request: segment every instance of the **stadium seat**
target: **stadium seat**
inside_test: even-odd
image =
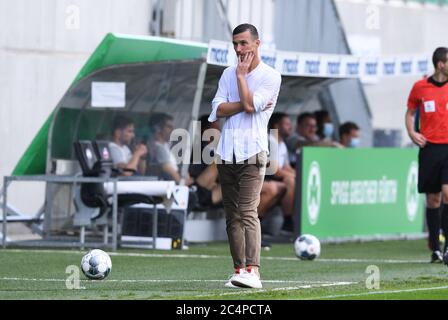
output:
[[[107,144],[100,142],[93,143],[90,141],[78,141],[74,143],[75,153],[81,167],[82,171],[84,177],[116,177],[120,172],[113,168],[113,164],[109,156],[110,155]],[[91,218],[95,221],[106,213],[111,211],[112,200],[112,195],[108,194],[105,190],[103,183],[81,183],[81,198],[83,202],[87,207],[96,208],[100,208],[100,212],[98,216]],[[141,203],[148,204],[154,204],[162,203],[163,199],[160,197],[149,196],[144,194],[134,193],[117,194],[118,203],[118,207],[122,208]]]
[[[112,161],[110,154],[109,144],[110,142],[109,141],[101,140],[95,140],[91,142],[96,156],[98,160],[105,162]],[[119,175],[123,173],[124,172],[131,172],[135,174],[136,170],[124,168],[112,168],[112,171],[114,175]]]

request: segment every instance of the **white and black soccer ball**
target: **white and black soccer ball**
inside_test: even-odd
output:
[[[300,236],[295,240],[294,245],[295,252],[296,256],[302,260],[313,260],[318,257],[319,257],[321,249],[320,242],[314,235],[305,234]]]
[[[107,277],[111,271],[112,267],[112,263],[110,258],[108,254],[103,251],[98,249],[94,249],[85,254],[82,259],[81,263],[81,267],[82,271],[87,278],[94,280],[101,280]]]

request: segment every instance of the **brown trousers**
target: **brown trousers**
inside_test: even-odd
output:
[[[260,200],[260,194],[265,175],[267,159],[267,153],[263,151],[246,160],[235,164],[223,161],[217,164],[222,191],[223,203],[226,214],[226,228],[230,246],[230,250],[235,268],[244,268],[247,266],[260,266],[261,234],[261,228],[257,210]]]

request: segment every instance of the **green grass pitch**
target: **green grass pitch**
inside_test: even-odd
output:
[[[113,268],[107,280],[95,281],[88,280],[81,274],[80,289],[67,290],[66,281],[70,274],[66,273],[66,268],[71,265],[78,266],[84,252],[72,250],[18,249],[0,250],[0,299],[220,299],[244,299],[384,299],[448,299],[448,267],[441,264],[432,264],[428,263],[430,254],[423,240],[398,241],[334,244],[323,245],[321,257],[314,261],[301,261],[294,256],[292,244],[274,244],[270,251],[262,251],[262,275],[263,289],[229,289],[224,287],[225,281],[232,271],[232,266],[227,244],[223,243],[190,246],[190,250],[178,251],[122,250],[111,254]],[[370,289],[365,285],[373,283],[367,278],[372,275],[366,272],[367,267],[373,265],[379,268],[379,289]]]

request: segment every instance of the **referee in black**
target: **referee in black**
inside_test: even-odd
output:
[[[447,243],[448,239],[448,48],[440,47],[435,50],[432,60],[435,70],[433,75],[415,83],[408,98],[408,107],[405,118],[407,131],[412,141],[420,147],[419,154],[419,164],[418,187],[419,193],[426,193],[426,217],[429,234],[428,244],[432,252],[431,263],[448,263]],[[439,241],[440,229],[442,230],[446,240],[442,254]],[[415,116],[417,112],[420,123],[420,130],[416,128]],[[442,200],[443,205],[441,210]]]

